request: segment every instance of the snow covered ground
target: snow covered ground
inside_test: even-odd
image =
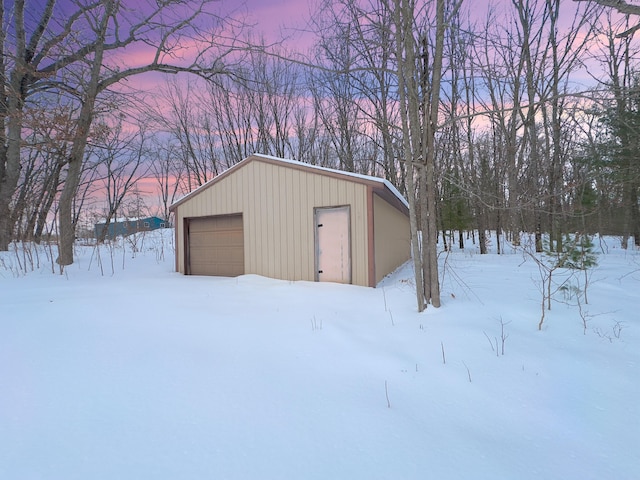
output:
[[[129,243],[123,248],[78,247],[77,262],[60,275],[51,273],[52,263],[43,251],[31,260],[12,251],[0,254],[0,478],[13,480],[184,479],[599,479],[640,479],[640,253],[620,250],[614,239],[606,239],[587,288],[589,304],[572,289],[557,293],[540,332],[537,328],[541,311],[540,277],[536,263],[521,252],[480,256],[473,247],[441,256],[443,307],[417,314],[411,269],[407,265],[376,288],[280,281],[249,275],[238,278],[188,277],[175,273],[170,230],[145,237],[142,251],[133,255]],[[582,316],[575,299],[581,299]]]

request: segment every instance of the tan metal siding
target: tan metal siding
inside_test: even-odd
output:
[[[374,211],[374,233],[375,255],[375,273],[376,283],[380,282],[384,277],[410,258],[410,233],[409,218],[404,214],[381,198],[375,193],[373,197]]]
[[[245,272],[289,280],[314,280],[314,207],[326,207],[344,205],[351,205],[352,272],[352,283],[360,285],[368,285],[366,185],[283,165],[253,160],[182,203],[176,209],[176,228],[183,229],[183,218],[242,213],[244,221],[245,249]],[[184,273],[184,247],[180,241],[176,252],[180,272]],[[178,232],[177,238],[183,238],[182,232]]]

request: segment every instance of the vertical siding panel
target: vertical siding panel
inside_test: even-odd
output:
[[[276,253],[275,268],[280,278],[288,274],[288,257],[285,252],[286,250],[288,231],[288,221],[286,195],[287,190],[286,181],[286,169],[279,166],[271,168],[275,168],[275,176],[276,182],[274,185],[274,196],[277,197],[279,218],[274,230],[276,243],[275,248]]]
[[[291,182],[291,205],[293,213],[292,217],[291,234],[292,241],[291,250],[293,274],[293,279],[298,280],[300,279],[301,266],[300,264],[302,259],[299,254],[301,238],[303,234],[302,230],[303,226],[301,222],[302,196],[300,193],[300,186],[301,176],[299,170],[292,170]]]
[[[284,260],[283,265],[287,265],[287,274],[286,279],[291,280],[295,279],[295,269],[293,259],[293,238],[296,230],[293,215],[293,205],[291,201],[292,197],[293,181],[293,170],[290,168],[285,168],[282,172],[285,178],[284,181],[285,188],[280,193],[282,201],[284,205],[283,212],[286,212],[285,217],[287,230],[286,231],[287,234],[280,245],[280,251]]]
[[[266,178],[267,194],[267,198],[265,203],[272,205],[271,214],[265,218],[268,224],[268,238],[269,246],[267,254],[268,258],[268,272],[267,276],[274,276],[276,273],[275,269],[276,259],[276,247],[277,249],[276,235],[277,227],[279,223],[280,215],[280,208],[277,196],[275,193],[276,188],[275,183],[277,180],[273,166],[269,164],[264,164],[265,168],[265,173],[262,178]]]
[[[303,217],[304,221],[307,226],[305,230],[307,237],[302,245],[302,254],[304,257],[304,264],[305,270],[303,273],[305,279],[311,281],[315,280],[314,265],[315,260],[314,229],[314,222],[313,213],[314,207],[318,206],[318,200],[316,197],[316,180],[315,176],[305,172],[306,182],[307,187],[306,192],[301,192],[302,196],[305,200],[307,207]]]
[[[256,213],[253,204],[254,190],[252,170],[253,166],[249,165],[244,169],[241,187],[238,198],[238,206],[243,215],[244,240],[245,248],[245,273],[249,274],[254,272],[256,267],[254,257],[254,253],[256,248],[255,244],[254,235],[255,228],[253,219]]]
[[[262,250],[262,257],[260,260],[263,265],[262,275],[269,275],[270,270],[271,254],[273,247],[273,223],[270,217],[274,213],[270,211],[270,215],[261,215],[261,232],[264,232],[264,242]],[[260,187],[262,191],[262,205],[269,205],[271,189],[271,180],[267,175],[267,165],[260,163],[259,176]]]
[[[250,197],[250,192],[247,186],[247,169],[245,168],[238,171],[238,175],[237,187],[233,193],[234,203],[234,210],[239,213],[242,213],[243,225],[243,238],[245,249],[244,253],[245,273],[251,271],[252,265],[248,253],[253,249],[253,245],[251,241],[250,230],[248,223],[249,212],[250,208],[242,208],[242,200],[243,196]],[[250,205],[248,201],[246,205]]]
[[[230,213],[234,211],[234,204],[235,206],[234,197],[234,193],[237,189],[237,187],[239,180],[239,175],[233,175],[227,178],[228,182],[227,183],[227,187],[224,192],[225,204],[225,211]]]
[[[307,197],[312,206],[316,206],[315,189],[315,178],[309,174],[305,174],[306,180],[306,187]]]
[[[224,206],[220,199],[224,197],[224,193],[228,187],[228,182],[225,181],[220,183],[219,188],[215,189],[209,189],[205,191],[206,195],[204,195],[205,199],[203,206],[206,210],[205,215],[210,212],[214,211],[219,212],[224,212]]]
[[[207,196],[201,196],[198,200],[196,207],[197,209],[196,214],[199,216],[204,214],[206,207],[205,203],[206,197]]]
[[[360,276],[359,284],[363,285],[369,285],[369,263],[368,240],[368,188],[364,185],[357,185],[359,193],[360,203],[361,201],[360,216],[360,226],[359,245],[361,246],[360,259],[361,263]]]
[[[247,173],[248,177],[248,182],[250,186],[244,194],[245,208],[246,211],[252,210],[249,220],[251,232],[251,242],[253,247],[249,253],[252,269],[246,273],[256,274],[260,268],[258,261],[259,250],[260,246],[259,243],[255,237],[255,232],[259,231],[260,210],[255,210],[260,203],[259,195],[260,195],[258,175],[256,173],[256,167],[255,162],[250,165],[250,171]]]
[[[255,257],[255,253],[257,248],[256,241],[256,230],[255,219],[259,212],[255,210],[255,194],[253,180],[253,168],[246,171],[244,176],[242,198],[247,199],[246,203],[241,200],[244,217],[245,229],[245,245],[249,244],[251,248],[246,250],[245,255],[246,260],[250,266],[246,273],[254,273],[257,267]]]
[[[216,207],[216,201],[220,194],[219,190],[215,189],[209,189],[204,191],[204,195],[201,195],[199,207],[199,215],[204,216],[210,211],[215,211]],[[224,188],[224,185],[222,184],[220,190]]]
[[[345,202],[351,205],[351,265],[352,283],[358,283],[360,265],[359,258],[359,230],[358,226],[359,222],[359,209],[360,207],[354,194],[355,184],[352,184],[347,187],[345,184],[344,198]]]
[[[292,278],[296,280],[300,279],[300,261],[301,259],[298,254],[299,252],[302,229],[302,225],[300,221],[300,205],[301,197],[299,193],[300,188],[299,187],[300,176],[298,170],[292,170],[291,175],[291,191],[290,196],[292,213],[291,234],[291,240],[290,251],[293,276]]]
[[[287,168],[281,168],[282,188],[280,192],[282,201],[284,203],[285,221],[281,231],[284,231],[280,247],[281,251],[282,264],[286,266],[286,278],[295,278],[295,263],[293,260],[293,232],[295,231],[294,222],[293,200],[292,196],[293,176],[293,169]]]
[[[273,188],[274,201],[277,205],[275,209],[277,210],[277,222],[274,223],[274,272],[281,278],[287,271],[287,257],[282,255],[283,249],[283,244],[286,244],[287,227],[286,192],[285,176],[284,169],[279,166],[271,166],[274,181]]]
[[[265,215],[263,219],[263,226],[265,227],[266,237],[266,248],[263,253],[266,268],[263,274],[268,276],[272,275],[274,262],[273,253],[275,249],[274,236],[274,222],[272,216],[277,212],[274,212],[273,201],[273,177],[267,164],[261,164],[260,173],[260,177],[262,180],[264,191],[264,205],[271,205],[271,210],[270,215]]]
[[[326,177],[322,179],[323,186],[322,193],[322,199],[323,205],[327,206],[331,206],[333,203],[333,194],[332,190],[333,190],[334,179]]]
[[[305,213],[305,223],[307,223],[309,229],[307,233],[308,237],[303,245],[303,255],[308,253],[305,263],[306,270],[305,275],[307,280],[315,280],[315,274],[314,270],[315,264],[315,228],[314,207],[318,206],[315,196],[315,191],[312,189],[312,195],[306,198],[307,204],[307,209]],[[312,186],[316,186],[313,182]]]
[[[225,192],[225,211],[230,213],[235,210],[234,207],[234,193],[237,189],[237,187],[239,180],[239,175],[233,175],[230,177],[228,177],[228,187]]]
[[[234,204],[235,209],[238,213],[242,210],[241,205],[241,196],[247,194],[245,188],[245,183],[247,175],[247,170],[242,169],[237,173],[239,173],[238,177],[237,190],[233,192]]]
[[[228,182],[221,182],[219,188],[215,189],[209,189],[204,193],[207,193],[203,207],[206,211],[213,212],[223,212],[225,211],[223,203],[220,199],[224,197],[223,193],[226,189]]]
[[[307,250],[306,246],[309,236],[309,229],[312,228],[312,222],[308,222],[308,211],[310,207],[309,197],[304,186],[306,183],[306,174],[303,172],[298,172],[298,182],[297,186],[300,202],[297,207],[298,209],[298,223],[300,227],[296,256],[300,261],[298,265],[299,275],[300,279],[308,280],[310,273],[308,266],[309,258],[304,254]]]
[[[261,162],[255,164],[255,169],[254,173],[256,185],[256,191],[258,194],[255,199],[260,203],[256,205],[261,213],[256,219],[256,229],[259,234],[259,238],[256,238],[257,247],[256,250],[256,259],[257,269],[255,273],[262,275],[266,275],[268,271],[268,260],[265,253],[268,248],[268,228],[266,216],[260,205],[266,205],[267,203],[267,191],[266,187],[267,179],[264,178],[264,166]]]
[[[230,197],[232,200],[232,204],[231,208],[236,214],[242,211],[239,200],[241,195],[244,193],[244,179],[246,176],[246,171],[243,169],[241,169],[236,177],[234,187],[232,192],[230,192]]]
[[[279,231],[280,217],[280,204],[277,192],[278,189],[277,184],[277,167],[270,164],[265,164],[266,169],[266,173],[265,177],[268,181],[268,202],[271,206],[271,213],[267,218],[269,225],[269,234],[270,246],[268,254],[269,258],[269,265],[268,276],[277,276],[277,271],[276,267],[277,261],[278,251],[277,232]]]
[[[256,232],[260,232],[260,225],[262,210],[258,207],[262,204],[259,175],[257,171],[258,166],[254,161],[251,165],[250,179],[251,178],[250,198],[251,200],[247,209],[251,208],[254,212],[251,219],[252,233]],[[253,268],[250,273],[259,273],[261,268],[259,260],[261,253],[261,243],[257,237],[252,238],[255,247],[250,252]]]
[[[207,190],[207,193],[211,192],[211,194],[206,196],[206,202],[204,207],[207,212],[221,212],[227,213],[225,198],[228,190],[229,179],[226,180],[220,183],[220,188],[216,189],[211,189]]]
[[[260,275],[269,276],[271,271],[271,262],[273,243],[272,239],[273,231],[273,223],[272,219],[273,213],[273,207],[270,196],[272,181],[268,174],[268,165],[261,162],[257,165],[259,186],[261,193],[261,205],[270,205],[270,210],[269,214],[265,214],[264,208],[261,208],[262,214],[260,219],[261,237],[258,241],[261,245],[261,256],[258,260],[261,264],[261,268]]]
[[[309,241],[309,231],[312,227],[312,221],[308,222],[308,210],[312,209],[306,186],[307,176],[305,172],[298,171],[297,174],[296,190],[297,194],[297,210],[298,208],[297,222],[300,228],[296,248],[296,259],[298,260],[297,269],[299,279],[309,280],[310,271],[308,267],[309,260],[306,254],[307,250],[307,244]]]
[[[330,206],[331,192],[331,178],[325,177],[320,177],[322,182],[323,186],[321,193],[321,199],[322,205],[326,206]]]
[[[316,179],[318,188],[317,193],[315,200],[315,206],[326,206],[326,199],[328,194],[327,181],[329,179],[322,177],[317,177]]]
[[[281,276],[290,276],[289,267],[289,256],[287,252],[287,248],[290,243],[289,239],[290,219],[288,201],[289,190],[287,172],[288,168],[279,166],[276,171],[276,175],[277,183],[274,188],[274,194],[278,197],[280,222],[276,225],[276,248],[278,260],[276,262],[276,268],[280,273]]]
[[[195,199],[193,199],[188,205],[188,215],[186,216],[192,216],[196,213],[198,204],[198,202],[197,198]]]
[[[342,181],[337,183],[336,205],[343,205],[350,204],[349,196],[347,190],[347,183]]]

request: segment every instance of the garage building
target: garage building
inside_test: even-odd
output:
[[[179,200],[171,208],[175,215],[176,249],[176,270],[186,275],[206,275],[233,276],[252,274],[286,280],[329,281],[373,287],[386,275],[408,260],[410,256],[410,232],[407,202],[390,182],[376,177],[360,175],[255,153]]]

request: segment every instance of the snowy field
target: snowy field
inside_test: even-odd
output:
[[[250,275],[237,278],[189,277],[175,273],[170,230],[137,240],[141,251],[133,255],[130,247],[77,247],[77,262],[60,275],[52,273],[52,261],[43,250],[30,258],[14,251],[0,253],[0,480],[274,479],[379,479],[634,480],[640,477],[640,252],[621,250],[615,238],[596,243],[599,265],[591,271],[585,305],[583,276],[574,277],[570,287],[557,292],[540,332],[541,279],[536,261],[519,251],[480,256],[474,247],[441,256],[443,307],[417,314],[411,269],[407,265],[376,288],[280,281]]]

